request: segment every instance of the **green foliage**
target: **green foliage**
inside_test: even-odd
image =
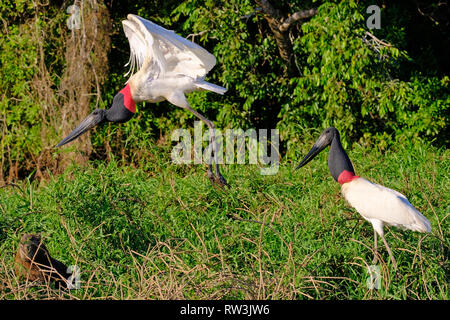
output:
[[[411,3],[384,4],[381,11],[382,29],[369,31],[365,24],[368,16],[365,10],[371,1],[271,1],[284,17],[297,11],[314,7],[320,8],[315,16],[290,28],[289,33],[295,58],[294,73],[289,73],[267,21],[252,0],[215,1],[211,0],[167,1],[154,0],[133,2],[117,1],[109,8],[112,26],[109,74],[101,89],[100,107],[108,109],[114,96],[127,80],[124,76],[129,53],[127,39],[123,34],[121,22],[128,12],[138,13],[202,45],[217,57],[217,65],[207,76],[207,80],[226,87],[229,91],[223,96],[208,92],[198,92],[187,95],[191,105],[216,122],[218,128],[279,128],[282,140],[282,156],[297,158],[295,146],[315,132],[333,124],[341,131],[345,146],[355,143],[378,145],[382,149],[388,149],[394,141],[423,139],[439,146],[449,146],[449,78],[445,71],[449,45],[446,30],[417,13],[417,8]],[[67,17],[65,9],[54,4],[34,6],[23,0],[9,0],[1,3],[0,12],[6,35],[0,39],[0,83],[2,87],[0,106],[2,128],[3,172],[7,172],[15,162],[24,177],[30,173],[29,158],[40,157],[43,147],[43,123],[56,123],[43,112],[51,106],[43,103],[32,88],[32,80],[43,73],[39,66],[41,53],[55,92],[49,93],[57,96],[56,88],[65,65],[61,34],[67,31],[64,24]],[[160,138],[168,136],[174,128],[191,127],[196,117],[166,102],[155,104],[144,103],[138,106],[138,115],[125,125],[109,125],[95,131],[92,137],[94,159],[108,159],[111,152],[137,165],[143,159],[136,155]],[[373,42],[367,31],[383,41],[384,45]],[[56,143],[58,138],[51,134],[49,145]],[[417,39],[422,39],[421,50],[416,49]],[[92,98],[92,109],[96,106],[97,100]]]
[[[342,132],[345,142],[371,140],[385,146],[391,144],[393,136],[404,136],[410,138],[422,137],[431,140],[447,131],[449,102],[448,93],[448,76],[440,80],[435,77],[415,77],[408,81],[402,81],[397,78],[401,61],[408,58],[407,53],[393,46],[383,47],[379,52],[363,41],[366,32],[364,15],[359,12],[364,6],[357,7],[354,2],[342,2],[338,5],[325,4],[320,7],[317,15],[302,26],[303,35],[295,43],[296,53],[303,58],[302,76],[290,80],[293,85],[293,99],[283,106],[280,113],[281,120],[278,125],[288,145],[295,145],[302,140],[301,132],[303,128],[336,126]],[[441,142],[449,143],[444,138]]]
[[[29,17],[33,15],[35,11],[34,10],[35,4],[29,1],[23,0],[5,0],[0,3],[0,13],[1,17],[7,21],[17,21],[22,19],[25,17]]]
[[[0,148],[2,152],[0,175],[0,180],[5,179],[4,174],[9,171],[10,175],[8,179],[18,178],[16,174],[11,174],[14,168],[20,172],[16,173],[22,177],[37,168],[32,168],[31,162],[39,156],[45,144],[46,135],[58,128],[47,128],[48,123],[52,122],[46,110],[50,107],[57,108],[57,106],[50,106],[41,98],[45,95],[52,96],[51,87],[48,92],[41,91],[41,96],[37,95],[38,87],[42,90],[44,80],[50,70],[49,81],[57,82],[62,69],[64,56],[60,54],[61,39],[59,35],[59,25],[61,21],[61,14],[52,7],[42,9],[53,17],[50,19],[38,11],[39,6],[35,6],[30,1],[8,1],[0,3],[0,19],[4,21],[0,43],[0,117]]]
[[[264,18],[255,11],[253,1],[232,1],[225,3],[198,0],[184,2],[173,11],[175,21],[184,20],[183,29],[190,33],[202,35],[198,37],[200,43],[214,52],[218,59],[218,64],[209,77],[230,89],[224,97],[203,93],[190,98],[193,105],[215,116],[220,127],[276,127],[280,129],[283,142],[288,152],[287,156],[296,156],[289,151],[315,128],[323,128],[333,125],[341,130],[345,146],[350,142],[377,143],[385,149],[398,137],[413,139],[420,138],[433,141],[438,145],[448,145],[449,102],[448,97],[448,77],[422,73],[411,61],[423,59],[421,57],[411,58],[403,48],[409,45],[410,38],[418,35],[408,35],[405,31],[407,25],[416,23],[413,18],[395,19],[395,15],[415,15],[409,5],[393,5],[382,10],[383,28],[375,31],[375,35],[383,36],[390,44],[379,46],[367,42],[366,9],[370,2],[334,1],[308,3],[292,1],[276,3],[277,7],[286,15],[298,10],[318,6],[318,14],[299,28],[291,30],[294,36],[293,47],[300,76],[288,77],[284,72],[286,63],[281,59],[275,40]],[[435,51],[435,57],[443,53]]]
[[[212,93],[206,96],[207,100],[203,103],[210,108],[216,107],[217,119],[221,127],[237,127],[245,129],[255,127],[274,128],[276,119],[273,115],[278,112],[279,102],[284,100],[290,91],[285,87],[289,80],[281,76],[284,64],[279,55],[277,46],[267,29],[264,33],[259,30],[264,24],[262,17],[254,14],[254,2],[246,0],[224,2],[219,4],[215,1],[186,1],[174,10],[175,18],[180,20],[184,15],[186,19],[183,28],[191,33],[203,33],[199,38],[201,44],[208,48],[217,56],[218,63],[208,79],[213,82],[217,82],[229,89],[224,97],[218,97]],[[253,13],[251,17],[246,16]]]
[[[40,144],[39,140],[40,136],[39,114],[41,106],[35,103],[36,101],[32,94],[30,83],[37,72],[37,66],[35,62],[37,59],[37,45],[32,35],[32,31],[33,27],[39,27],[33,24],[31,25],[13,25],[8,28],[7,36],[0,38],[0,85],[2,89],[0,99],[0,114],[2,122],[2,150],[9,150],[9,159],[21,162],[24,162],[26,156],[32,148],[39,153]]]
[[[382,30],[367,31],[365,10],[372,1],[271,1],[284,17],[297,11],[318,6],[318,13],[308,21],[300,22],[288,30],[295,60],[293,73],[281,57],[277,42],[263,14],[251,0],[124,1],[108,2],[112,26],[109,74],[101,90],[100,108],[108,108],[117,92],[124,86],[129,47],[120,22],[134,12],[202,45],[217,57],[217,64],[205,79],[229,89],[224,97],[207,91],[188,94],[190,104],[215,122],[219,128],[280,128],[283,146],[280,172],[273,176],[260,176],[258,166],[226,165],[224,175],[233,187],[225,192],[211,188],[203,166],[173,165],[170,158],[171,146],[167,139],[174,128],[191,126],[196,117],[166,102],[138,104],[137,113],[126,125],[107,124],[94,130],[91,139],[93,147],[89,168],[73,167],[42,182],[31,179],[44,152],[52,159],[59,155],[44,148],[56,142],[57,125],[58,109],[57,88],[66,63],[64,41],[67,2],[38,3],[21,0],[7,0],[0,3],[1,36],[0,41],[0,107],[1,157],[0,181],[8,179],[5,173],[17,169],[19,178],[29,177],[16,185],[0,185],[0,298],[51,298],[60,297],[200,299],[264,299],[341,298],[448,299],[448,220],[449,122],[448,31],[419,14],[414,2],[385,3],[382,8]],[[306,153],[322,129],[332,124],[339,129],[358,173],[403,193],[432,222],[433,232],[430,236],[390,229],[386,235],[400,266],[398,275],[383,261],[383,285],[380,291],[367,290],[365,267],[372,262],[372,227],[345,204],[334,181],[328,175],[325,152],[304,169],[294,172],[286,159],[297,159]],[[68,264],[77,263],[82,269],[82,290],[56,294],[48,288],[22,286],[12,273],[13,255],[21,233],[42,233],[52,255]],[[46,98],[35,93],[43,78],[50,83]],[[380,252],[387,262],[387,252]]]

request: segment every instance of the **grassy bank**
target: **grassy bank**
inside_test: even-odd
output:
[[[0,188],[0,299],[50,298],[177,299],[391,299],[449,299],[448,273],[450,183],[449,179],[450,153],[423,146],[399,146],[386,152],[358,147],[349,152],[357,173],[373,181],[402,192],[431,221],[433,232],[427,235],[386,227],[386,236],[399,265],[397,272],[393,270],[386,251],[381,247],[381,289],[371,290],[367,288],[368,269],[373,257],[373,231],[371,225],[346,204],[340,193],[340,187],[329,175],[326,162],[327,151],[301,170],[294,171],[294,163],[282,163],[278,175],[262,176],[255,165],[236,165],[222,166],[224,175],[232,187],[229,191],[212,188],[206,176],[206,167],[199,165],[172,165],[166,148],[150,160],[145,169],[127,167],[112,161],[107,165],[92,162],[87,168],[75,167],[40,184],[24,182]],[[81,288],[70,292],[58,291],[50,286],[20,280],[13,274],[14,255],[22,233],[40,233],[52,256],[69,265],[77,265],[81,271]]]

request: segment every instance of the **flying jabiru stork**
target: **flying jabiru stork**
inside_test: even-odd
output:
[[[202,47],[154,23],[134,14],[129,14],[126,20],[122,21],[124,31],[130,46],[130,58],[128,63],[130,70],[126,75],[131,74],[124,88],[114,97],[112,105],[109,109],[96,109],[75,129],[56,146],[58,147],[70,142],[97,125],[107,122],[123,123],[131,119],[136,110],[136,103],[145,101],[154,103],[166,100],[177,106],[188,110],[205,123],[209,127],[210,135],[210,142],[214,156],[216,176],[213,174],[211,160],[208,164],[208,176],[212,183],[229,186],[219,170],[214,123],[193,109],[192,109],[184,95],[193,91],[208,90],[222,95],[228,90],[204,80],[205,76],[216,65],[216,58]],[[137,72],[133,73],[136,67]]]
[[[377,262],[377,233],[381,237],[385,245],[394,266],[396,269],[397,263],[384,236],[383,226],[388,225],[420,232],[431,232],[431,225],[428,219],[414,207],[403,194],[383,186],[376,184],[356,175],[352,164],[341,144],[338,129],[331,127],[324,130],[309,152],[295,169],[297,169],[304,166],[329,145],[331,145],[328,158],[328,164],[329,170],[334,180],[341,184],[341,190],[344,197],[352,207],[356,209],[364,219],[368,221],[372,224],[374,231],[374,244],[375,254],[373,263]]]

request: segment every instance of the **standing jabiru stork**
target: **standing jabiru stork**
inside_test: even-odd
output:
[[[385,238],[383,228],[385,225],[398,227],[420,232],[431,232],[431,225],[427,218],[418,211],[408,200],[404,195],[396,191],[380,185],[371,182],[361,177],[355,175],[354,169],[348,156],[341,145],[339,132],[336,128],[331,127],[324,130],[309,152],[295,169],[297,169],[305,165],[329,145],[331,145],[328,158],[328,164],[329,170],[334,180],[341,184],[341,190],[344,197],[352,207],[356,209],[364,219],[370,222],[374,229],[374,240],[375,254],[373,264],[377,259],[377,234],[381,236],[395,268],[397,263]]]
[[[124,31],[130,45],[130,57],[129,61],[130,69],[127,75],[131,73],[125,87],[114,97],[112,105],[109,109],[96,109],[75,129],[56,146],[59,147],[75,139],[88,130],[101,123],[108,122],[114,122],[121,123],[130,120],[136,111],[136,103],[145,101],[154,103],[166,100],[177,106],[188,110],[205,123],[210,128],[210,143],[212,147],[216,169],[216,176],[213,174],[211,160],[208,164],[208,176],[212,183],[229,186],[225,179],[221,174],[219,168],[215,135],[215,127],[213,122],[191,108],[184,94],[195,91],[208,90],[223,95],[227,89],[205,81],[204,77],[216,65],[216,58],[202,47],[160,26],[137,15],[129,14],[126,20],[122,21]],[[133,73],[136,67],[137,72]]]

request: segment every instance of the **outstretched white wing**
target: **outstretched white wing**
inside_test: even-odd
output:
[[[137,15],[129,14],[126,20],[122,21],[125,34],[129,40],[130,48],[130,70],[127,74],[133,74],[135,69],[139,70],[142,66],[147,56],[150,57],[151,64],[147,71],[155,78],[167,73],[186,75],[195,78],[203,77],[213,68],[216,63],[216,58],[202,47],[156,24]]]

